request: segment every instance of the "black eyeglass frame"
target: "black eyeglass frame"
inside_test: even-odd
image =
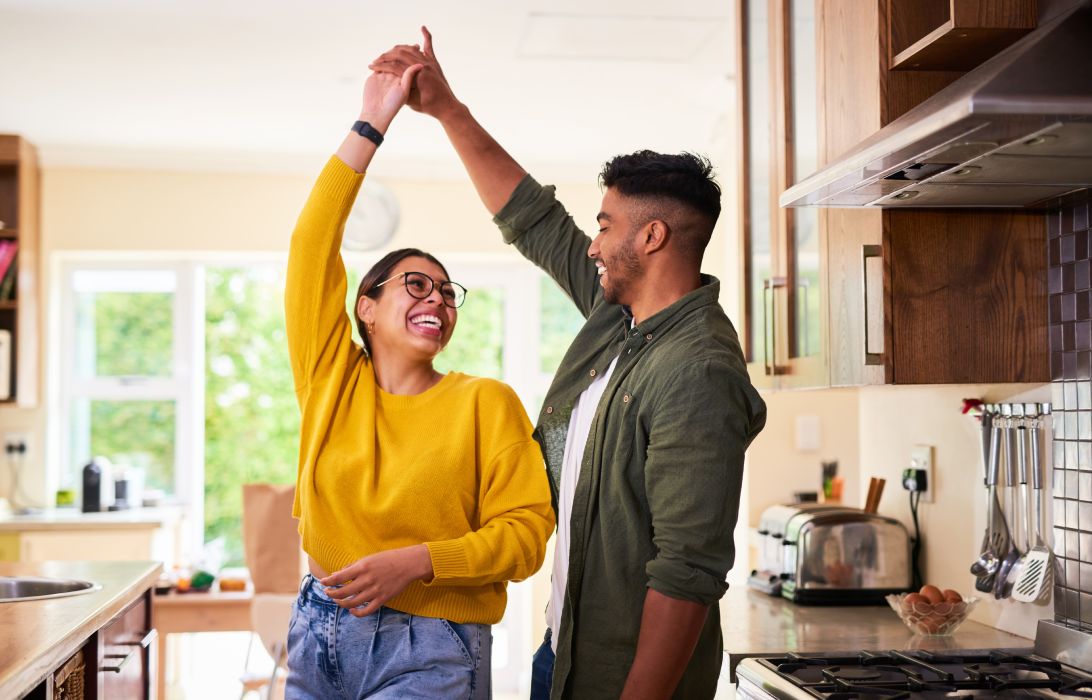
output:
[[[418,299],[426,299],[438,285],[427,273],[416,271],[405,271],[396,274],[373,286],[372,289],[376,289],[396,279],[402,278],[407,293],[412,297]],[[460,308],[465,301],[468,290],[462,285],[449,280],[439,283],[440,294],[443,304],[451,308]],[[411,290],[408,280],[410,275],[416,275],[428,281],[428,288],[421,296]],[[453,304],[445,294],[445,288],[451,292],[454,302]]]

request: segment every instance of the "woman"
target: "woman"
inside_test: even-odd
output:
[[[354,310],[364,349],[353,343],[344,304],[347,283],[339,249],[343,226],[367,168],[392,119],[405,103],[416,69],[401,78],[374,74],[366,80],[361,118],[323,170],[299,219],[292,239],[286,288],[286,314],[290,354],[302,416],[300,458],[294,510],[310,566],[290,622],[287,698],[489,698],[490,625],[501,618],[505,605],[505,581],[527,578],[540,567],[553,518],[545,469],[527,417],[513,391],[501,382],[434,370],[433,361],[452,336],[464,291],[433,256],[410,248],[388,254],[362,278]]]

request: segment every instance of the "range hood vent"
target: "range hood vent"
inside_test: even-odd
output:
[[[1030,208],[1051,207],[1087,199],[1092,191],[1092,0],[1086,0],[1033,32],[875,133],[847,154],[781,194],[781,206],[864,207],[999,207]]]

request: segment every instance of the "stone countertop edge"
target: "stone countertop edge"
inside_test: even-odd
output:
[[[139,508],[95,513],[85,513],[72,509],[53,509],[33,514],[0,516],[0,532],[16,532],[62,530],[152,529],[181,520],[182,512],[180,507]]]
[[[77,652],[91,635],[120,613],[154,583],[163,569],[159,562],[132,562],[53,561],[36,563],[0,562],[0,576],[35,576],[89,580],[102,584],[102,588],[91,593],[45,600],[0,603],[0,639],[6,640],[0,647],[0,698],[18,698],[29,692]]]
[[[746,657],[779,655],[788,652],[820,653],[825,652],[907,650],[947,651],[951,650],[1016,649],[1030,652],[1035,641],[969,619],[950,636],[916,635],[908,629],[888,605],[850,606],[804,606],[740,585],[733,585],[720,602],[723,643],[732,682],[736,682],[735,668]],[[1050,609],[1044,607],[1044,615],[1052,617]]]

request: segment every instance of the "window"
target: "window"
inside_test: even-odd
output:
[[[135,267],[88,267],[67,269],[61,359],[61,416],[59,478],[62,487],[76,487],[82,467],[93,456],[105,456],[113,465],[115,477],[123,475],[144,486],[184,497],[199,479],[200,441],[193,422],[195,393],[192,369],[196,358],[192,348],[180,340],[195,300],[192,290],[193,270],[180,265]]]

